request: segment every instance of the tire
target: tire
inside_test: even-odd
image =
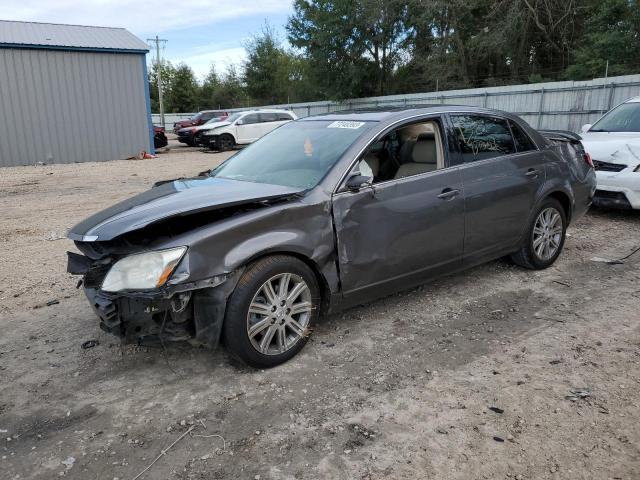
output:
[[[224,342],[231,354],[248,365],[257,368],[271,368],[289,360],[299,352],[307,342],[319,314],[320,298],[320,289],[315,274],[306,264],[294,257],[283,255],[276,255],[261,259],[250,265],[240,279],[227,304],[223,332]],[[280,286],[285,284],[289,299],[283,300],[286,295],[280,295]],[[292,313],[292,307],[299,312]]]
[[[158,149],[159,148],[163,148],[167,146],[168,145],[168,141],[167,136],[161,133],[159,133],[154,135],[154,148]]]
[[[562,251],[565,242],[567,225],[566,214],[562,205],[556,200],[552,198],[547,198],[539,206],[528,227],[526,238],[524,244],[520,250],[511,255],[511,259],[518,265],[526,268],[539,270],[547,268],[554,263]],[[545,231],[544,223],[551,224]]]
[[[235,140],[232,135],[228,134],[224,134],[219,137],[217,144],[218,144],[218,150],[221,152],[227,151],[232,149],[235,145]]]

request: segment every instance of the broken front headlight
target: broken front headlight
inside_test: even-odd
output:
[[[188,247],[178,247],[170,249],[155,251],[128,256],[116,262],[103,280],[101,289],[108,292],[116,292],[124,290],[144,290],[158,288],[165,284],[182,258]]]

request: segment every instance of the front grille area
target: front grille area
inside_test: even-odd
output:
[[[627,168],[627,165],[613,163],[605,162],[597,160],[593,160],[595,171],[619,172]]]
[[[99,288],[106,275],[111,267],[111,264],[102,264],[94,266],[88,270],[84,277],[84,286],[87,288]]]

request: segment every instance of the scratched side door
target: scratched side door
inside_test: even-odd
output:
[[[544,182],[545,176],[544,157],[531,141],[527,149],[519,145],[525,140],[515,141],[509,119],[498,116],[475,114],[450,115],[460,159],[462,180],[465,194],[465,228],[464,251],[465,258],[480,258],[498,252],[506,253],[519,245],[538,191]]]

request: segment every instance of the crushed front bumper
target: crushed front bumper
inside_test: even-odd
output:
[[[593,203],[597,206],[627,209],[640,209],[640,172],[635,172],[630,167],[618,172],[613,172],[597,171],[597,188]]]
[[[187,340],[194,344],[215,348],[219,342],[228,298],[233,291],[241,274],[239,271],[195,282],[188,282],[165,286],[159,289],[144,291],[105,292],[100,289],[103,280],[112,264],[92,261],[88,258],[68,251],[68,273],[83,275],[84,292],[94,312],[99,319],[101,329],[122,338],[125,343],[142,343],[148,339]]]

